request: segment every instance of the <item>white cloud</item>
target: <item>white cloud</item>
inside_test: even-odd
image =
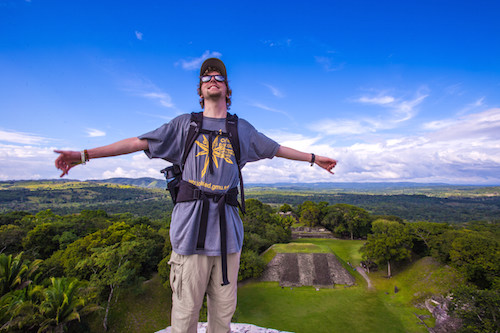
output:
[[[320,136],[312,137],[308,137],[304,135],[295,133],[291,133],[280,131],[270,131],[263,133],[282,145],[294,148],[303,151],[309,151],[312,146],[316,147],[320,146],[316,143],[322,138]]]
[[[360,103],[377,105],[387,109],[391,112],[394,117],[388,122],[393,125],[395,124],[406,121],[412,118],[416,115],[417,111],[417,107],[421,104],[428,95],[422,92],[422,91],[426,89],[420,89],[415,95],[414,99],[409,99],[397,98],[393,96],[389,96],[384,94],[380,94],[373,96],[363,96],[356,100]],[[387,119],[383,123],[387,124]]]
[[[395,119],[394,121],[400,123],[398,122],[403,122],[408,120],[414,117],[416,113],[416,107],[429,95],[421,95],[414,98],[416,99],[406,101],[402,101],[396,104],[393,109],[395,115],[399,116],[399,119]]]
[[[382,96],[370,97],[364,96],[360,98],[359,97],[359,102],[364,103],[382,105],[392,103],[395,101],[395,98],[391,96]]]
[[[106,135],[107,134],[103,131],[96,129],[88,128],[87,130],[86,128],[87,135],[90,137],[101,137]]]
[[[135,35],[138,40],[142,40],[143,38],[143,33],[136,30],[135,33]]]
[[[290,120],[294,120],[293,119],[287,112],[273,108],[267,106],[263,104],[258,102],[256,102],[249,104],[252,106],[263,110],[272,112],[284,115],[290,119]]]
[[[475,101],[471,103],[470,103],[460,110],[459,110],[458,114],[465,114],[478,109],[480,107],[484,106],[484,103],[485,97],[481,97]]]
[[[175,106],[172,101],[172,99],[170,95],[166,93],[162,92],[146,92],[141,94],[142,96],[147,98],[149,99],[156,100],[163,106],[169,108],[174,108]]]
[[[436,140],[446,141],[463,140],[463,138],[467,138],[477,140],[481,142],[489,142],[487,141],[498,142],[500,146],[500,108],[494,108],[485,111],[461,117],[462,118],[444,120],[441,124],[440,130],[429,134],[430,137]],[[436,126],[435,122],[424,124],[424,128],[428,129]]]
[[[313,131],[327,135],[357,135],[378,132],[376,131],[396,128],[399,124],[407,121],[413,118],[417,113],[417,108],[424,100],[429,95],[423,94],[419,91],[414,98],[407,100],[384,94],[372,96],[363,96],[354,100],[354,102],[379,106],[388,111],[378,116],[369,116],[347,119],[322,119],[311,124],[307,127]]]
[[[356,120],[340,119],[336,120],[330,119],[324,119],[313,123],[308,126],[310,130],[327,135],[355,135],[367,133],[375,131],[377,126],[371,126],[374,124],[368,120]]]
[[[163,121],[168,122],[174,118],[174,116],[169,116],[162,114],[157,114],[141,112],[138,112],[138,114],[147,116],[149,117],[162,119]]]
[[[132,79],[123,80],[122,85],[123,85],[122,89],[129,92],[134,95],[143,97],[151,100],[156,101],[161,105],[167,108],[171,108],[175,109],[175,105],[173,102],[171,97],[168,93],[164,92],[148,79],[136,77]]]
[[[420,135],[387,135],[383,138],[372,134],[370,141],[340,146],[335,142],[327,142],[325,137],[319,134],[315,136],[277,131],[265,133],[281,144],[304,151],[335,158],[339,161],[333,176],[316,166],[312,167],[307,163],[277,158],[247,164],[243,171],[246,183],[306,182],[335,181],[333,182],[402,181],[459,183],[466,184],[500,184],[500,107],[457,118],[434,121],[439,125],[427,126],[428,131]],[[23,179],[57,178],[60,173],[54,166],[54,161],[57,155],[53,153],[53,148],[23,144],[0,144],[0,180]],[[149,177],[162,178],[160,172],[168,163],[160,159],[149,160],[142,152],[131,155],[92,160],[84,166],[78,166],[72,169],[68,178],[75,179],[88,179],[118,177]]]
[[[53,178],[59,175],[54,165],[54,161],[57,155],[53,153],[53,148],[27,145],[0,144],[0,180],[27,179]]]
[[[182,59],[177,62],[176,65],[180,65],[183,69],[188,70],[199,70],[203,61],[209,58],[215,57],[219,58],[223,55],[222,54],[218,52],[211,52],[207,50],[203,53],[201,57],[196,58]]]
[[[30,145],[37,144],[41,144],[50,140],[48,139],[34,134],[14,131],[4,130],[0,130],[0,141],[8,142],[13,143]]]
[[[325,144],[320,137],[310,138],[299,135],[281,133],[277,135],[279,142],[286,146],[297,147],[301,150],[337,158],[339,162],[334,170],[336,174],[333,178],[328,174],[316,167],[312,170],[308,169],[305,163],[277,159],[251,164],[246,167],[250,179],[246,182],[340,181],[344,182],[393,181],[436,182],[471,184],[500,184],[500,108],[485,111],[457,119],[438,121],[443,126],[428,126],[430,131],[420,136],[397,136],[375,139],[367,143],[358,143],[337,148],[331,143]],[[353,128],[346,132],[355,132]],[[259,173],[264,169],[266,173]]]
[[[449,95],[459,95],[457,96],[463,95],[464,91],[463,90],[462,83],[457,83],[444,88],[444,91]]]
[[[136,178],[146,177],[163,178],[163,176],[160,172],[160,170],[171,164],[161,159],[150,159],[142,152],[116,158],[108,158],[96,160],[92,160],[91,162],[95,162],[95,165],[91,165],[93,169],[90,177],[100,179],[119,177]]]
[[[289,39],[273,40],[266,40],[262,41],[263,44],[270,47],[290,47],[292,44],[292,39],[288,38]]]
[[[322,66],[324,70],[328,72],[337,71],[343,69],[345,63],[336,63],[332,57],[320,56],[315,56],[315,61]]]
[[[267,87],[275,97],[282,98],[284,97],[284,94],[277,88],[271,85],[267,84],[262,84]]]
[[[379,181],[388,181],[393,180],[404,181],[472,183],[500,182],[500,109],[492,109],[453,121],[449,120],[441,122],[447,126],[427,126],[436,130],[419,137],[403,137],[367,144],[356,144],[345,148],[339,155],[340,165],[346,165],[345,169],[340,166],[339,175],[346,181],[356,181],[369,179]]]

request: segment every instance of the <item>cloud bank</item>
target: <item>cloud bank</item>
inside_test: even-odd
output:
[[[266,134],[280,143],[300,150],[333,157],[339,160],[334,177],[317,166],[310,167],[308,163],[292,161],[278,158],[248,164],[243,170],[246,183],[307,182],[380,182],[402,181],[421,182],[439,182],[459,184],[500,184],[500,108],[494,108],[473,114],[421,124],[420,135],[398,135],[378,137],[374,134],[371,141],[354,143],[349,145],[340,145],[320,134],[313,136],[275,131]],[[17,142],[0,142],[0,180],[54,178],[59,177],[59,172],[54,166],[55,155],[52,147],[43,147],[43,143],[49,140],[35,135],[0,131],[0,141],[12,140]],[[150,160],[141,152],[132,155],[105,159],[92,160],[85,166],[78,166],[71,170],[69,178],[76,179],[86,179],[120,177],[150,177],[161,178],[160,170],[168,164],[162,160]]]
[[[405,136],[381,137],[373,142],[357,143],[347,146],[336,146],[322,143],[321,138],[303,138],[299,136],[292,140],[282,137],[284,145],[296,146],[300,149],[338,158],[339,163],[334,177],[316,167],[312,173],[305,163],[280,160],[260,162],[246,167],[249,178],[246,182],[286,182],[291,181],[310,182],[321,181],[366,182],[408,181],[417,182],[438,182],[470,184],[500,184],[500,109],[496,108],[454,119],[442,120],[439,125],[432,123],[422,124],[422,134],[418,136]],[[349,129],[349,133],[364,132],[353,124]],[[341,124],[347,133],[348,127],[345,123]]]
[[[223,55],[222,54],[218,52],[211,52],[207,50],[200,57],[196,58],[182,59],[177,62],[176,65],[180,65],[183,69],[188,70],[199,70],[204,60],[214,57],[219,58]]]

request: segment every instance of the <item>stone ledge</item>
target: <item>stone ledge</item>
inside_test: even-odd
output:
[[[235,323],[231,323],[231,333],[293,333],[291,332],[281,331],[273,329],[260,327],[250,324]],[[207,333],[207,322],[198,323],[198,327],[197,332],[200,333]],[[157,333],[171,333],[171,328],[167,327],[166,329],[155,332]]]

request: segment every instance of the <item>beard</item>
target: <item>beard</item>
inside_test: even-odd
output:
[[[218,90],[207,90],[203,97],[205,101],[209,100],[213,101],[217,101],[223,99],[225,102],[225,98],[224,91],[220,89],[216,89]]]

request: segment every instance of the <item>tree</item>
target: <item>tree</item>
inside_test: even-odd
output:
[[[321,210],[319,206],[313,202],[311,201],[304,201],[300,206],[300,216],[299,221],[305,225],[308,226],[313,227],[319,224],[321,215]]]
[[[82,287],[82,283],[76,279],[64,278],[50,278],[51,285],[44,290],[44,300],[40,305],[40,311],[45,319],[40,326],[39,332],[44,332],[49,331],[57,333],[63,333],[69,322],[76,320],[80,321],[80,314],[96,310],[98,307],[91,305],[86,306],[86,300],[78,295],[78,291]]]
[[[482,289],[491,287],[495,280],[500,274],[500,245],[498,241],[490,237],[484,236],[477,232],[464,232],[461,236],[455,239],[452,243],[450,253],[450,257],[452,264],[462,271],[468,280],[472,282]]]
[[[39,285],[29,284],[23,289],[12,291],[4,295],[0,299],[0,322],[2,330],[17,332],[31,332],[40,325],[40,323],[44,320],[39,310],[40,303],[43,299],[43,287]]]
[[[500,331],[500,292],[497,290],[479,290],[475,288],[467,286],[460,286],[452,291],[452,300],[448,311],[458,317],[462,320],[462,327],[461,332],[482,332],[487,333]]]
[[[50,278],[51,285],[46,287],[34,283],[24,284],[23,288],[17,288],[7,293],[0,298],[0,320],[1,330],[20,332],[32,332],[38,330],[38,332],[63,332],[70,322],[76,320],[80,320],[80,316],[96,310],[98,306],[88,303],[93,298],[93,294],[81,293],[85,284],[75,279],[61,278]]]
[[[414,247],[423,247],[418,244],[423,243],[424,249],[416,252],[424,255],[428,255],[432,247],[432,240],[437,237],[441,236],[444,232],[450,229],[447,223],[436,223],[430,222],[421,221],[408,224],[410,232],[415,238]]]
[[[279,210],[281,212],[293,212],[293,208],[288,204],[286,203],[282,205]]]
[[[261,276],[264,270],[266,265],[262,257],[258,255],[255,251],[250,250],[246,250],[242,252],[240,260],[240,268],[238,278],[238,282],[250,278],[256,278]]]
[[[59,235],[59,231],[54,223],[43,223],[36,225],[33,229],[29,231],[27,235],[23,240],[22,244],[25,251],[27,252],[29,251],[33,257],[44,259],[48,258],[54,252],[59,249],[59,242],[55,237]]]
[[[38,268],[42,260],[36,260],[32,262],[21,260],[22,252],[15,257],[11,255],[0,254],[0,290],[1,294],[0,303],[0,324],[2,328],[9,329],[16,327],[20,329],[25,326],[29,326],[37,323],[39,319],[36,302],[40,287],[32,285],[31,277]]]
[[[149,276],[155,269],[162,256],[161,252],[165,239],[149,226],[139,225],[132,227],[124,222],[117,222],[105,229],[93,233],[77,240],[67,246],[65,250],[56,252],[52,257],[58,260],[64,268],[64,271],[67,276],[76,277],[82,280],[89,280],[94,273],[85,266],[79,265],[80,262],[89,258],[96,252],[92,249],[99,248],[103,248],[127,241],[137,241],[137,247],[134,252],[134,256],[132,263],[137,274],[143,276]]]
[[[452,248],[452,244],[454,240],[464,234],[464,231],[449,229],[440,234],[430,237],[428,241],[430,248],[430,255],[438,260],[442,263],[446,264],[450,263],[450,251]]]
[[[327,207],[325,216],[322,220],[322,225],[333,232],[341,236],[349,235],[352,241],[355,235],[358,237],[365,237],[370,230],[371,222],[372,218],[368,212],[362,208],[346,204],[337,204],[332,206]]]
[[[20,221],[26,216],[31,215],[30,213],[22,211],[12,211],[0,214],[0,225],[6,225],[11,224],[16,225],[20,224]]]
[[[391,261],[400,261],[410,257],[410,250],[412,246],[411,236],[406,225],[397,222],[384,220],[377,220],[372,223],[372,228],[373,234],[368,235],[367,241],[361,250],[365,259],[371,260],[378,264],[387,263],[388,276],[391,277]]]
[[[91,282],[101,288],[108,289],[108,294],[103,325],[104,329],[107,330],[107,319],[113,296],[117,289],[126,283],[132,280],[135,275],[135,269],[133,263],[134,253],[139,244],[135,241],[125,241],[105,247],[99,248],[94,248],[92,256],[79,263],[77,268],[82,269],[90,269],[93,273],[91,278]]]
[[[260,253],[266,249],[271,245],[278,242],[288,242],[291,237],[291,232],[290,228],[292,219],[280,216],[273,211],[272,207],[255,199],[250,199],[246,201],[246,214],[242,218],[245,233],[244,236],[243,250],[248,249]]]
[[[22,243],[21,245],[22,239],[27,235],[27,231],[18,225],[10,224],[0,226],[0,252],[3,253],[13,254],[18,253],[22,251]]]
[[[26,287],[31,282],[30,277],[38,268],[42,260],[36,260],[31,263],[22,261],[22,252],[15,257],[11,255],[0,254],[0,297],[12,291]]]

